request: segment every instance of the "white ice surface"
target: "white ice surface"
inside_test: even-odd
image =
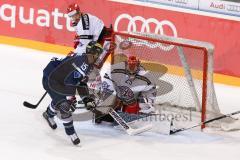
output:
[[[22,102],[25,100],[35,103],[44,92],[41,85],[42,71],[44,67],[54,55],[51,53],[43,52],[30,49],[9,46],[0,44],[0,71],[1,75],[0,94],[0,160],[15,160],[19,159],[30,160],[97,160],[121,160],[125,159],[132,160],[145,160],[149,159],[174,160],[184,160],[188,159],[201,160],[211,159],[224,160],[238,160],[240,157],[240,131],[228,132],[224,132],[208,130],[206,132],[188,131],[170,136],[161,135],[149,132],[136,136],[128,136],[123,132],[106,125],[102,126],[93,125],[90,121],[74,123],[76,130],[81,140],[81,145],[77,147],[72,145],[70,141],[64,132],[62,125],[58,122],[58,129],[54,131],[51,130],[43,119],[41,115],[50,101],[48,96],[36,110],[27,109],[22,106]],[[223,113],[229,113],[240,109],[240,88],[232,87],[218,84],[215,85],[218,102]]]

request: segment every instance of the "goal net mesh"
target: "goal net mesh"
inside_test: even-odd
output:
[[[187,110],[191,110],[195,112],[199,112],[201,117],[201,122],[207,119],[213,114],[220,114],[214,89],[213,80],[213,57],[214,47],[209,43],[190,40],[179,38],[170,37],[153,34],[135,33],[114,33],[113,40],[115,44],[115,48],[112,57],[112,66],[119,63],[126,61],[130,55],[136,56],[140,61],[142,66],[147,72],[147,76],[157,87],[157,92],[155,104],[159,106],[169,107]]]

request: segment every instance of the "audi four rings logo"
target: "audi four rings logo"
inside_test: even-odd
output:
[[[167,20],[158,21],[157,19],[153,18],[146,19],[140,16],[137,16],[133,17],[128,14],[120,14],[116,19],[114,26],[114,30],[117,31],[118,31],[118,27],[120,26],[122,20],[128,20],[127,29],[126,31],[129,32],[143,32],[159,34],[160,32],[160,35],[164,35],[164,30],[163,26],[168,26],[171,30],[173,34],[174,37],[177,37],[177,31],[175,25],[171,22]],[[142,45],[146,45],[149,47],[155,48],[158,47],[165,51],[170,51],[175,46],[171,45],[167,45],[157,44],[155,46],[151,45],[151,46],[145,42],[145,44],[143,41]],[[141,31],[137,30],[137,26],[136,22],[138,21],[142,22],[141,27]],[[151,24],[155,24],[156,27],[155,27],[154,31],[151,30],[150,25]]]

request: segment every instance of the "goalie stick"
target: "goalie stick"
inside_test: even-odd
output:
[[[124,122],[124,119],[111,107],[110,106],[109,112],[108,112],[121,127],[130,135],[134,135],[139,134],[141,133],[149,130],[152,129],[152,125],[151,124],[144,126],[140,128],[135,129],[129,126],[125,120]],[[111,79],[108,75],[108,74],[105,73],[104,78],[105,78],[113,82],[114,83],[114,87],[117,93],[118,91],[119,93],[119,89],[115,81]]]
[[[126,134],[132,135],[136,135],[149,130],[152,129],[152,125],[146,125],[142,127],[138,128],[132,128],[118,113],[111,107],[113,106],[96,106],[98,107],[94,107],[87,109],[90,111],[95,114],[102,114],[104,115],[109,114],[119,125],[122,128],[128,133]],[[97,109],[101,107],[105,107],[109,108],[107,112],[103,112]],[[76,109],[82,109],[87,107],[76,107]],[[95,119],[101,118],[102,117],[99,117]]]
[[[110,108],[109,112],[108,112],[121,127],[130,135],[136,135],[142,133],[151,129],[152,129],[152,125],[151,124],[149,125],[144,126],[140,128],[135,129],[129,126],[126,121],[124,121],[120,115],[112,108]]]
[[[170,135],[183,131],[185,131],[193,128],[198,127],[204,124],[210,123],[214,121],[229,117],[233,115],[239,114],[240,112],[240,111],[235,111],[237,112],[234,112],[220,116],[206,121],[204,122],[202,122],[196,125],[186,128],[184,128],[173,130],[170,131]]]
[[[30,103],[26,101],[23,102],[23,105],[28,108],[35,109],[36,109],[45,97],[47,93],[46,91],[41,98],[37,103],[38,104],[34,104],[36,105]]]

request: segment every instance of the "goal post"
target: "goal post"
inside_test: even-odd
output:
[[[123,62],[130,55],[134,55],[140,60],[143,67],[152,74],[153,79],[156,83],[158,92],[156,99],[156,105],[167,105],[182,108],[189,108],[201,113],[201,121],[204,122],[211,114],[217,115],[221,113],[218,106],[213,83],[213,62],[214,46],[210,43],[186,39],[147,33],[127,33],[113,32],[112,39],[115,45],[115,48],[111,55],[112,64]],[[204,124],[201,128],[205,128]]]

